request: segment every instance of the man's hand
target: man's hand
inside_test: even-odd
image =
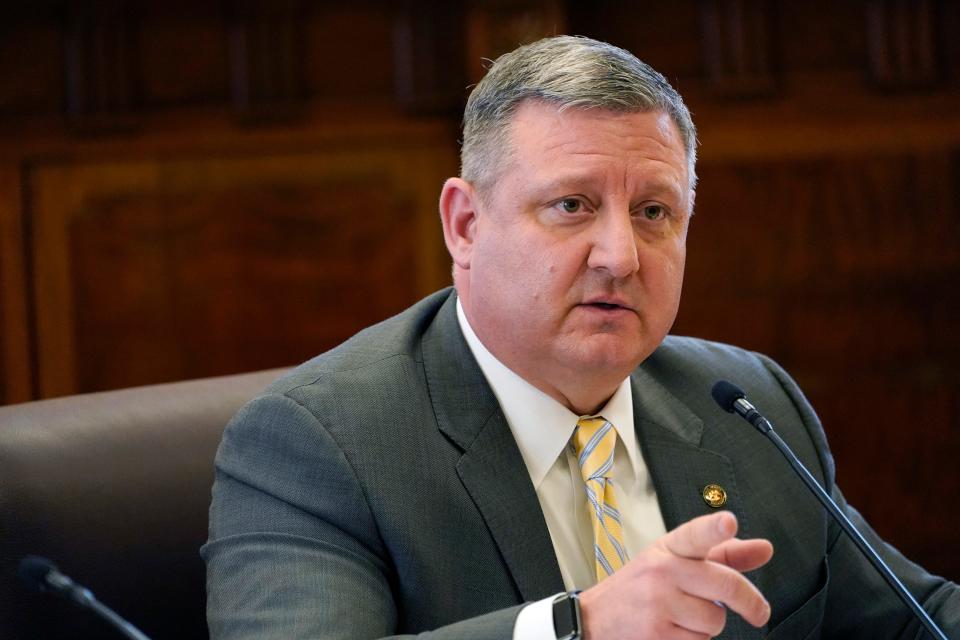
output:
[[[741,572],[755,569],[767,563],[774,553],[771,543],[764,539],[736,540],[737,520],[731,512],[720,512],[691,520],[663,536],[613,575],[580,595],[585,640],[628,639],[708,639],[721,633],[726,623],[726,608],[732,609],[757,628],[764,625],[770,617],[770,607],[760,592]]]

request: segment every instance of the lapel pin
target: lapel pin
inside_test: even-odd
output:
[[[727,493],[723,487],[717,484],[707,484],[702,491],[702,497],[706,504],[713,508],[721,508],[727,501]]]

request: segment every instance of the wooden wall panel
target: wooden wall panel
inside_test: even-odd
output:
[[[239,114],[246,120],[259,121],[273,119],[288,119],[296,116],[305,96],[303,67],[302,63],[305,48],[304,33],[304,11],[300,2],[293,0],[264,3],[236,0],[232,5],[229,20],[230,59],[233,103]]]
[[[78,3],[69,4],[65,16],[62,39],[64,56],[66,113],[72,126],[88,131],[108,131],[128,129],[136,123],[135,110],[141,99],[141,82],[139,52],[139,39],[140,33],[131,4],[123,0],[106,0],[102,2],[88,4]]]
[[[720,96],[748,97],[772,94],[776,89],[775,64],[772,32],[773,24],[773,4],[764,0],[704,0],[701,15],[705,67],[711,89]]]
[[[175,194],[165,190],[156,195],[112,198],[90,202],[74,221],[70,232],[78,382],[80,392],[118,386],[258,369],[300,361],[333,347],[354,331],[399,311],[416,297],[416,196],[388,188],[370,189],[371,184],[385,184],[384,176],[372,175],[356,182],[309,185],[240,185],[221,193]]]
[[[466,68],[471,84],[479,82],[489,65],[489,61],[516,48],[518,44],[532,42],[545,37],[567,33],[567,11],[558,0],[528,0],[508,2],[487,2],[471,7],[468,18],[468,30],[466,44]]]
[[[772,355],[795,376],[821,416],[838,464],[838,480],[849,498],[889,540],[932,569],[956,577],[958,568],[950,548],[960,521],[950,503],[960,487],[952,462],[960,458],[960,378],[956,374],[960,340],[955,328],[960,320],[960,192],[958,152],[824,155],[785,161],[704,162],[689,246],[688,271],[676,333],[694,334],[744,346]]]
[[[11,7],[0,8],[0,118],[23,118],[38,114],[56,114],[61,110],[63,99],[63,59],[59,27],[55,14],[33,14],[23,15]]]
[[[839,70],[855,70],[863,79],[867,57],[867,15],[864,1],[831,2],[827,0],[811,0],[805,3],[787,2],[769,3],[774,5],[775,37],[772,43],[782,70],[790,76],[819,72],[835,72]],[[811,19],[817,14],[830,17],[827,19]]]
[[[871,77],[877,85],[887,89],[898,90],[929,87],[936,84],[940,75],[939,41],[937,37],[938,3],[933,0],[871,0],[867,9],[867,29],[869,46]]]
[[[139,30],[139,58],[143,105],[150,110],[177,106],[210,105],[228,102],[230,97],[229,74],[229,48],[228,27],[223,18],[223,9],[220,3],[179,2],[156,5],[145,3],[140,21],[149,27]]]
[[[394,48],[396,9],[390,5],[380,6],[375,3],[353,2],[313,6],[306,25],[305,79],[308,94],[318,100],[334,102],[350,102],[358,100],[366,102],[389,103],[394,99],[396,88],[394,80],[395,67]]]
[[[426,11],[424,3],[407,0],[398,3],[394,33],[394,80],[398,102],[408,113],[452,113],[462,105],[464,100],[463,88],[466,84],[466,64],[464,58],[465,25],[463,2],[432,2]]]
[[[25,235],[21,217],[22,194],[20,167],[0,165],[0,403],[24,402],[33,398],[33,369],[31,364],[28,291],[25,254]]]
[[[333,346],[357,330],[396,312],[444,282],[446,269],[436,217],[436,187],[454,165],[446,150],[416,146],[248,156],[151,159],[113,163],[39,166],[32,171],[35,281],[38,303],[38,372],[42,395],[49,396],[293,364]]]
[[[669,3],[631,3],[612,0],[597,0],[593,2],[569,2],[569,32],[597,38],[627,49],[664,74],[686,98],[691,78],[705,78],[702,34],[703,2],[698,1]]]

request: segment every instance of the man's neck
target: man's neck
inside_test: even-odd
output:
[[[465,334],[469,336],[468,341],[475,340],[494,358],[502,365],[529,384],[548,396],[576,415],[580,416],[596,414],[612,397],[629,373],[614,379],[606,380],[610,375],[603,375],[604,380],[600,383],[585,384],[586,379],[596,381],[600,376],[584,376],[569,380],[567,384],[555,385],[537,375],[535,370],[527,371],[512,364],[512,359],[494,351],[490,347],[475,331],[459,298],[457,302],[458,319]]]

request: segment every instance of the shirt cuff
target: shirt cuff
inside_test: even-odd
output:
[[[563,591],[554,595],[526,606],[521,610],[516,620],[513,635],[513,640],[556,640],[556,636],[553,621],[553,601],[559,596],[563,595]]]

